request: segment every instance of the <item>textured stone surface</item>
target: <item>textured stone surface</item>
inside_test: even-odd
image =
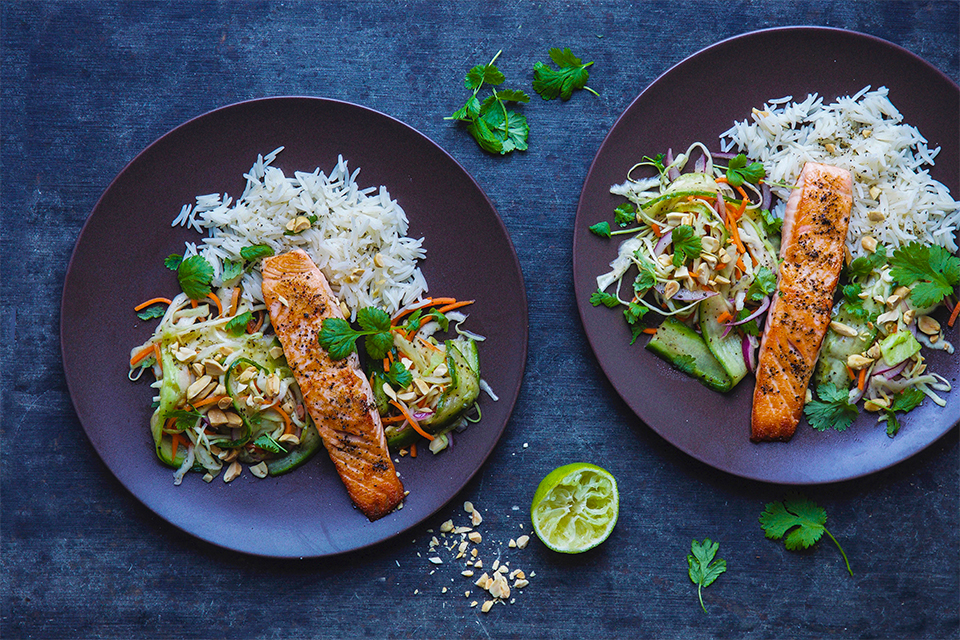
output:
[[[671,65],[717,40],[757,28],[795,24],[842,27],[883,37],[925,58],[955,80],[958,76],[958,2],[788,2],[759,2],[304,2],[25,2],[0,4],[2,36],[2,192],[2,385],[0,635],[7,637],[525,637],[944,638],[958,635],[958,462],[957,429],[916,458],[868,478],[805,491],[829,511],[828,525],[851,559],[852,579],[829,540],[799,555],[763,538],[756,520],[766,501],[782,498],[785,488],[739,480],[703,466],[668,445],[633,416],[612,390],[587,346],[574,305],[570,266],[571,233],[579,192],[594,154],[607,131],[638,93]],[[514,240],[527,281],[531,347],[519,403],[498,449],[467,489],[421,528],[366,552],[320,561],[271,561],[228,553],[186,536],[144,508],[116,482],[88,443],[70,403],[60,362],[59,303],[68,258],[85,219],[110,181],[145,146],[186,119],[238,100],[285,94],[319,95],[359,103],[398,118],[435,140],[469,171],[492,199]],[[531,65],[553,46],[569,46],[594,65],[589,83],[601,97],[583,94],[568,103],[533,101],[526,111],[531,127],[529,152],[502,158],[485,155],[462,130],[441,118],[463,103],[462,73],[503,49],[499,67],[517,84],[529,85]],[[523,552],[506,547],[520,533],[535,484],[560,460],[601,460],[621,481],[622,516],[609,542],[583,557],[557,557],[534,541]],[[482,510],[487,564],[499,550],[516,566],[537,574],[513,604],[483,614],[468,606],[478,590],[448,562],[429,575],[427,530],[452,517],[463,523],[462,500],[471,500]],[[691,538],[719,540],[730,569],[703,594],[710,615],[701,612],[685,566]]]

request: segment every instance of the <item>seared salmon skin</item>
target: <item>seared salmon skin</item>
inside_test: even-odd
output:
[[[845,242],[852,205],[852,178],[849,171],[831,166],[809,162],[804,165],[795,187],[787,201],[783,222],[778,283],[768,315],[760,347],[753,402],[751,439],[755,441],[788,440],[793,436],[804,406],[807,390],[830,320],[834,294],[845,255]]]
[[[343,360],[334,360],[318,343],[322,323],[325,318],[343,318],[339,304],[323,274],[306,253],[299,249],[264,259],[262,269],[262,290],[270,318],[289,364],[304,396],[304,403],[341,478],[352,501],[369,520],[373,521],[391,512],[404,498],[404,490],[392,463],[371,387],[363,372],[356,351]]]

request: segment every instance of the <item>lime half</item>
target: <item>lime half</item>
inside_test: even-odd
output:
[[[619,500],[616,480],[612,474],[598,466],[587,463],[573,463],[556,468],[542,480],[535,493],[531,508],[531,519],[536,534],[547,547],[554,551],[565,553],[581,553],[599,545],[610,535],[617,521]]]

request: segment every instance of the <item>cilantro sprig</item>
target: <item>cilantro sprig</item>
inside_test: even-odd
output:
[[[917,407],[923,401],[926,396],[923,392],[915,387],[908,387],[894,397],[893,401],[889,407],[885,409],[887,420],[887,425],[886,432],[889,437],[893,438],[898,432],[901,426],[896,413],[898,411],[906,413]]]
[[[754,273],[754,278],[747,292],[747,298],[754,302],[760,302],[763,298],[772,294],[776,291],[777,281],[776,275],[767,266],[760,266]]]
[[[545,100],[551,100],[559,97],[565,101],[570,99],[574,90],[584,89],[599,97],[598,93],[586,85],[589,75],[587,69],[593,62],[583,63],[581,59],[574,55],[569,48],[551,48],[548,53],[550,58],[560,69],[555,69],[548,64],[538,61],[534,65],[533,89]]]
[[[729,184],[734,187],[739,187],[745,182],[756,184],[766,175],[763,165],[759,162],[754,161],[748,164],[746,156],[741,153],[730,159],[726,173],[726,177]]]
[[[363,336],[365,349],[371,358],[378,360],[383,359],[393,346],[393,337],[390,317],[384,310],[374,307],[364,307],[357,312],[357,319],[360,329],[355,329],[343,318],[327,318],[323,320],[318,340],[320,345],[329,352],[331,358],[338,360],[345,358],[355,350],[357,340]]]
[[[696,539],[692,540],[691,549],[692,553],[687,555],[689,576],[692,582],[698,586],[698,596],[703,612],[707,613],[702,596],[702,589],[712,584],[727,568],[725,559],[714,559],[719,548],[719,543],[713,542],[708,538],[704,538],[703,543],[699,543]]]
[[[945,248],[935,245],[928,246],[916,242],[912,242],[897,249],[890,260],[891,268],[890,274],[897,283],[906,286],[911,286],[910,298],[918,308],[926,308],[939,304],[948,295],[952,294],[954,288],[960,281],[960,258],[951,254]]]
[[[695,259],[701,255],[702,249],[701,237],[697,236],[692,226],[688,225],[680,225],[671,230],[671,239],[673,250],[673,266],[678,267],[687,261]]]
[[[820,400],[813,400],[804,406],[804,413],[812,427],[820,431],[832,428],[838,431],[844,431],[850,426],[859,413],[856,406],[848,401],[848,392],[843,389],[839,389],[832,383],[818,385],[816,390]]]
[[[213,268],[206,259],[199,255],[195,255],[181,261],[177,269],[177,277],[183,291],[191,300],[202,300],[211,292],[211,286],[213,275]]]
[[[787,550],[796,551],[811,547],[826,533],[839,549],[849,573],[853,575],[847,556],[835,537],[824,526],[827,519],[826,511],[815,503],[801,496],[792,496],[780,502],[768,503],[758,519],[767,538],[777,540],[784,539]]]
[[[464,87],[473,92],[463,106],[445,119],[460,121],[466,123],[468,131],[482,149],[491,153],[505,154],[517,150],[526,150],[529,131],[526,117],[508,109],[506,104],[515,103],[528,103],[530,98],[523,90],[493,89],[491,94],[481,102],[478,95],[484,84],[496,88],[505,82],[505,76],[494,63],[501,54],[501,49],[488,64],[475,66],[468,71],[464,80]]]

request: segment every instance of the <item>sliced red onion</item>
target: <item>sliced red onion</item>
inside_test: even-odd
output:
[[[874,375],[880,376],[887,380],[892,379],[901,373],[906,367],[909,360],[906,360],[895,366],[886,365],[886,363],[878,364],[872,374]]]
[[[765,295],[759,307],[753,313],[739,321],[728,323],[729,326],[737,326],[748,322],[763,314],[770,306],[770,297]]]
[[[668,179],[672,181],[677,179],[680,175],[680,171],[675,166],[671,166],[674,161],[674,157],[672,151],[672,149],[668,149],[665,160],[666,165],[670,167],[667,172]]]
[[[715,158],[726,160],[729,160],[735,157],[736,154],[728,152],[721,152],[712,152],[711,155]]]
[[[657,256],[662,255],[668,245],[672,242],[672,233],[663,233],[654,248],[654,254]]]
[[[755,373],[757,366],[757,349],[759,345],[759,341],[757,337],[750,334],[746,334],[743,339],[742,344],[742,350],[745,362],[749,371]]]
[[[433,415],[431,412],[419,412],[412,414],[415,420],[419,421],[424,420],[428,418]]]
[[[712,291],[707,291],[699,290],[693,291],[681,286],[680,290],[670,299],[686,303],[698,301],[715,296],[719,293]],[[659,294],[664,295],[666,286],[662,283],[658,283],[655,287]]]
[[[772,201],[772,193],[770,188],[765,181],[760,184],[761,192],[761,209],[770,210]]]

